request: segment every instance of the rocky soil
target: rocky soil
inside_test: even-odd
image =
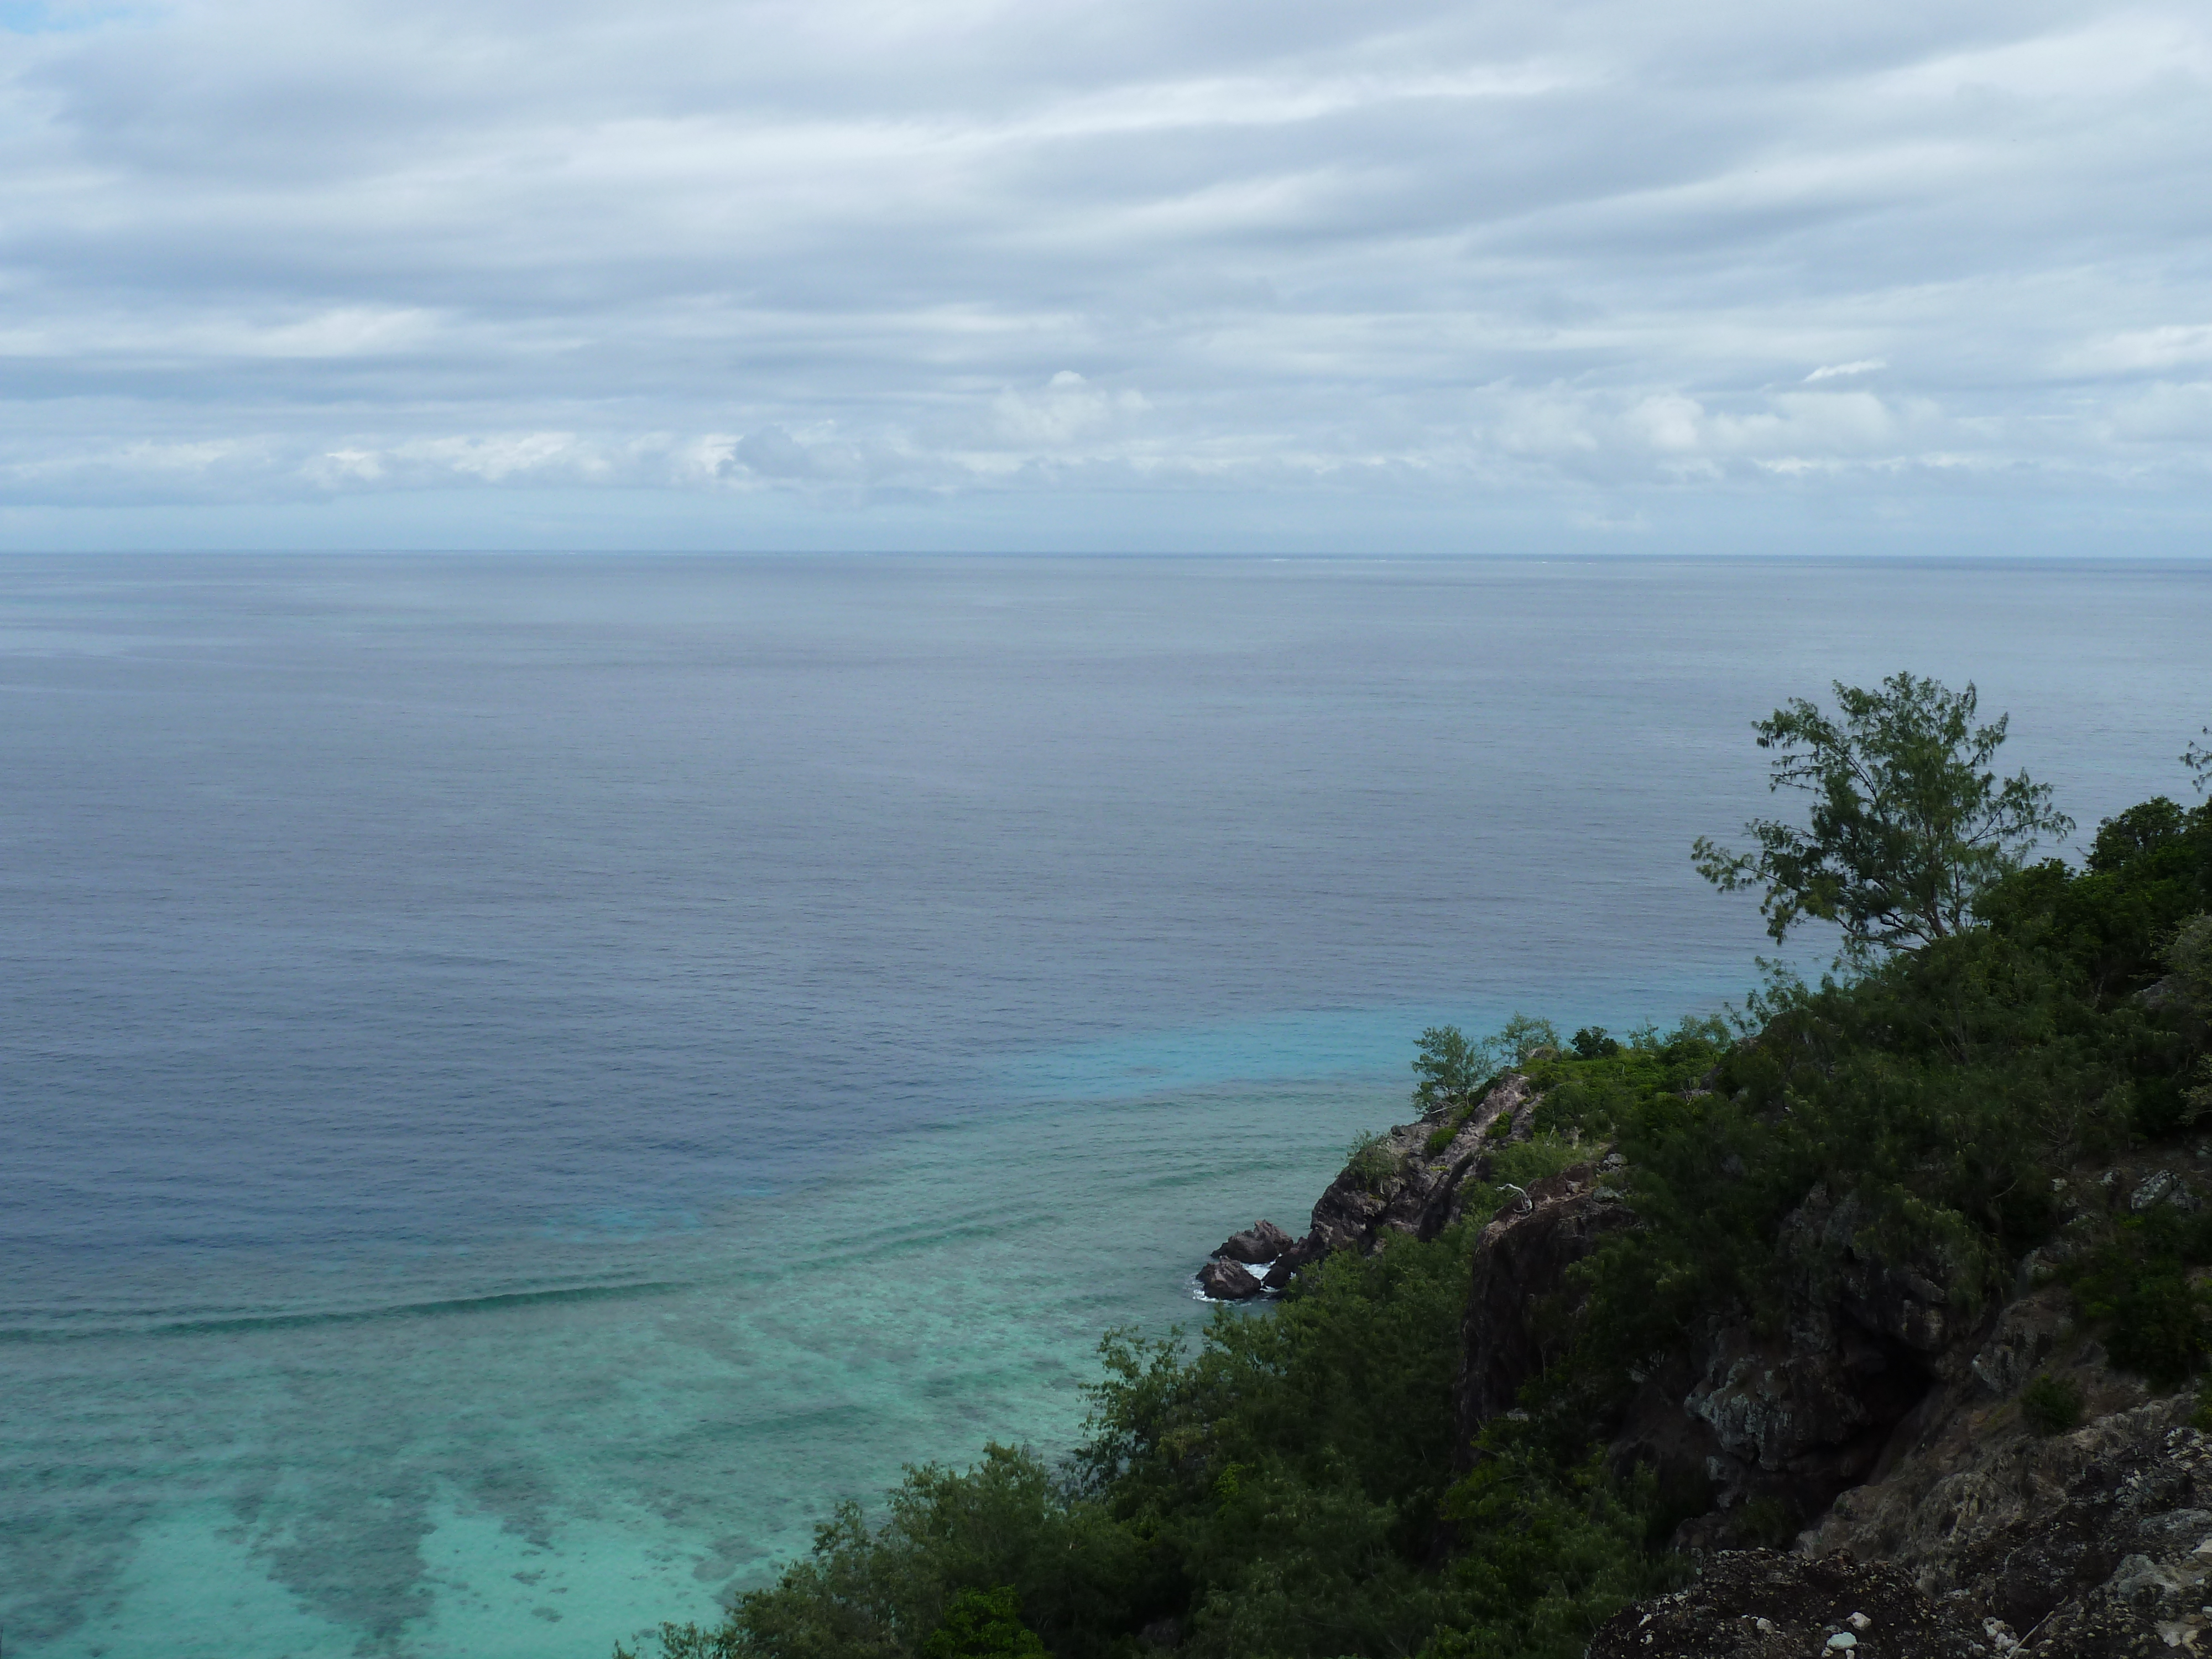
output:
[[[1598,1632],[1589,1659],[1737,1655],[1972,1655],[2028,1659],[2095,1659],[2212,1650],[2212,1439],[2174,1420],[2192,1402],[2166,1401],[2118,1413],[2034,1449],[2014,1446],[1950,1489],[1948,1531],[1923,1537],[1912,1559],[1864,1563],[1847,1549],[1725,1552],[1705,1558],[1695,1585],[1625,1610]],[[1979,1490],[1998,1500],[1981,1509],[1972,1499]]]
[[[1992,1651],[1983,1634],[1958,1610],[1933,1601],[1896,1567],[1835,1556],[1818,1560],[1753,1549],[1717,1553],[1708,1559],[1696,1583],[1683,1590],[1625,1610],[1601,1628],[1588,1650],[1588,1659],[1802,1659],[1824,1654],[1837,1659],[1966,1659]]]

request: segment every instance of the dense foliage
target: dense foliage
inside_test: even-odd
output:
[[[1419,1103],[1449,1124],[1504,1064],[1519,1064],[1542,1091],[1534,1142],[1501,1149],[1461,1225],[1427,1243],[1397,1238],[1371,1257],[1342,1254],[1310,1267],[1270,1311],[1218,1310],[1198,1346],[1110,1334],[1085,1440],[1060,1463],[996,1445],[970,1470],[912,1469],[875,1522],[848,1504],[775,1585],[744,1595],[720,1628],[667,1630],[668,1659],[938,1659],[968,1654],[1142,1655],[1170,1638],[1192,1659],[1425,1655],[1431,1659],[1571,1658],[1611,1611],[1668,1581],[1674,1499],[1643,1477],[1607,1474],[1599,1449],[1632,1376],[1708,1310],[1778,1318],[1795,1272],[1786,1220],[1814,1198],[1850,1208],[1856,1241],[1886,1260],[1936,1261],[1963,1307],[1998,1293],[2028,1251],[2067,1278],[2116,1361],[2168,1385],[2201,1367],[2212,1326],[2191,1270],[2212,1259],[2212,1212],[2128,1211],[2083,1173],[2142,1139],[2179,1133],[2211,1111],[2212,809],[2154,799],[2105,823],[2082,868],[2049,861],[1983,884],[1970,925],[1814,985],[1777,976],[1737,1017],[1615,1036],[1586,1028],[1566,1044],[1535,1020],[1478,1043],[1442,1027],[1423,1035]],[[1456,1441],[1452,1398],[1473,1234],[1505,1192],[1604,1142],[1626,1155],[1626,1189],[1641,1223],[1583,1264],[1570,1356],[1525,1391],[1522,1411],[1488,1425],[1472,1458]],[[2062,1428],[2080,1404],[2047,1378],[2026,1408],[2039,1430]]]

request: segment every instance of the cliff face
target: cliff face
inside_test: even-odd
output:
[[[1489,1419],[1513,1408],[1523,1383],[1542,1371],[1570,1335],[1578,1309],[1571,1304],[1547,1308],[1548,1317],[1535,1317],[1535,1311],[1570,1291],[1569,1269],[1589,1255],[1606,1237],[1634,1227],[1635,1216],[1603,1178],[1620,1165],[1617,1156],[1569,1169],[1537,1182],[1484,1228],[1474,1248],[1470,1294],[1462,1326],[1462,1360],[1455,1404],[1463,1464],[1470,1456],[1473,1437]]]
[[[1758,1503],[1765,1526],[1804,1524],[1875,1469],[1895,1431],[1946,1380],[1962,1375],[1970,1358],[1953,1308],[1954,1265],[1936,1257],[1888,1265],[1872,1259],[1856,1242],[1867,1219],[1856,1205],[1816,1190],[1784,1221],[1775,1245],[1790,1273],[1787,1316],[1779,1329],[1763,1331],[1746,1315],[1711,1316],[1638,1392],[1615,1443],[1615,1462],[1652,1462],[1677,1483],[1700,1477],[1711,1484],[1715,1507],[1710,1517],[1689,1526],[1680,1541],[1687,1547],[1715,1547],[1737,1538],[1736,1519]]]
[[[1701,1564],[1692,1589],[1629,1610],[1599,1633],[1591,1657],[1828,1652],[1832,1659],[1892,1653],[2017,1655],[2019,1659],[2074,1659],[2212,1650],[2212,1440],[2191,1425],[2193,1396],[2151,1397],[2142,1380],[2114,1370],[2093,1334],[2075,1323],[2073,1298],[2031,1258],[2010,1296],[1976,1308],[1959,1293],[1960,1269],[1938,1257],[1883,1263],[1862,1249],[1865,1217],[1816,1189],[1784,1223],[1776,1245],[1790,1273],[1784,1328],[1762,1336],[1747,1321],[1711,1320],[1638,1391],[1612,1443],[1615,1464],[1656,1463],[1679,1480],[1703,1468],[1714,1507],[1680,1527],[1674,1541]],[[1463,1431],[1502,1408],[1504,1379],[1530,1373],[1526,1304],[1516,1320],[1513,1292],[1559,1298],[1575,1252],[1553,1251],[1545,1271],[1510,1277],[1498,1271],[1508,1239],[1633,1224],[1598,1182],[1493,1224],[1477,1249],[1460,1396]],[[2081,1179],[2131,1214],[2203,1201],[2170,1147]],[[2036,1433],[2021,1396],[2039,1374],[2079,1401],[2082,1425],[2065,1433]],[[1732,1549],[1779,1522],[1802,1528],[1790,1553]]]
[[[1867,1221],[1856,1205],[1816,1190],[1785,1222],[1776,1246],[1793,1273],[1789,1317],[1780,1330],[1763,1332],[1747,1316],[1709,1318],[1640,1382],[1613,1437],[1613,1462],[1655,1464],[1671,1489],[1711,1488],[1712,1515],[1686,1530],[1685,1546],[1715,1547],[1734,1537],[1736,1520],[1756,1501],[1765,1525],[1808,1522],[1873,1470],[1898,1426],[1945,1380],[1965,1375],[1976,1351],[1964,1346],[1953,1305],[1953,1265],[1934,1257],[1892,1265],[1875,1261],[1856,1243]],[[1463,1441],[1512,1407],[1522,1387],[1570,1342],[1579,1312],[1570,1270],[1609,1236],[1637,1226],[1632,1209],[1608,1178],[1622,1164],[1611,1153],[1537,1183],[1491,1220],[1474,1245],[1455,1413]],[[1521,1079],[1509,1095],[1522,1124],[1535,1103]]]

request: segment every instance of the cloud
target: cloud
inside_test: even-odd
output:
[[[2162,371],[2184,365],[2212,362],[2212,325],[2169,325],[2112,334],[2088,342],[2064,355],[2062,362],[2076,373],[2092,376]]]
[[[1887,368],[1886,359],[1873,358],[1817,368],[1805,376],[1806,383],[1811,383],[1830,379],[1857,375]]]
[[[1016,449],[1030,452],[1060,450],[1086,436],[1095,436],[1113,426],[1119,417],[1141,414],[1148,406],[1141,393],[1131,388],[1113,394],[1091,386],[1085,377],[1071,369],[1056,372],[1040,392],[1004,391],[993,401],[997,433]]]
[[[1830,3],[1790,12],[1719,0],[1656,14],[1624,0],[1349,9],[1304,0],[1197,10],[1158,0],[886,6],[878,0],[668,0],[619,12],[562,0],[203,0],[121,9],[51,2],[14,9],[0,91],[0,504],[227,504],[468,491],[641,490],[696,503],[702,524],[736,501],[787,497],[854,514],[894,494],[959,524],[973,511],[1096,528],[1097,502],[1206,492],[1259,526],[1280,522],[1280,502],[1439,502],[1471,522],[1509,498],[1571,526],[1678,523],[1826,490],[1929,501],[1971,479],[2203,504],[2200,369],[2212,360],[2208,264],[2212,25],[2183,5]]]

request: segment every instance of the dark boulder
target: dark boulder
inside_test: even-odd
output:
[[[1214,1257],[1253,1265],[1273,1263],[1290,1250],[1296,1242],[1288,1233],[1270,1220],[1261,1219],[1253,1227],[1230,1237],[1212,1253]]]
[[[1265,1278],[1265,1288],[1278,1291],[1285,1289],[1301,1268],[1328,1254],[1326,1246],[1310,1236],[1294,1243],[1285,1252],[1275,1259]]]
[[[1221,1301],[1241,1301],[1260,1295],[1262,1289],[1261,1280],[1243,1266],[1235,1262],[1217,1259],[1208,1261],[1200,1270],[1197,1277],[1200,1286],[1208,1298]]]

